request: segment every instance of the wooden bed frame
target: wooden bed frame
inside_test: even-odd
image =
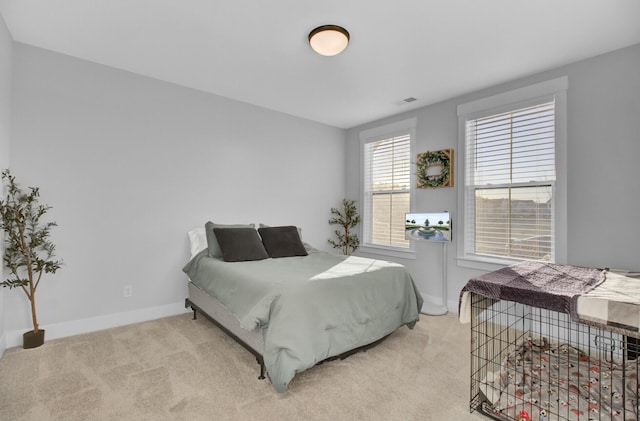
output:
[[[189,297],[185,299],[185,308],[191,308],[193,311],[193,320],[196,320],[197,312],[201,313],[223,331],[256,357],[256,361],[260,366],[260,373],[257,379],[264,379],[267,373],[262,352],[264,346],[261,329],[255,329],[252,331],[248,331],[242,328],[238,319],[219,301],[191,282],[189,282],[188,287],[189,293]],[[389,335],[383,337],[369,344],[358,347],[335,356],[329,357],[317,363],[316,366],[326,362],[338,359],[344,359],[353,354],[361,351],[365,351],[377,345],[386,339]]]

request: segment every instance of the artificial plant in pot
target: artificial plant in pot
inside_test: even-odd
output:
[[[343,230],[334,230],[338,241],[328,240],[333,247],[342,249],[343,254],[349,255],[359,247],[359,240],[358,235],[352,231],[360,223],[360,218],[354,201],[345,198],[342,202],[342,209],[334,208],[331,209],[331,214],[334,216],[329,220],[329,224],[334,225],[339,225]]]
[[[26,295],[30,303],[33,329],[23,335],[23,348],[34,348],[44,344],[44,330],[39,328],[36,312],[36,291],[44,274],[53,274],[62,266],[62,260],[55,260],[55,245],[49,240],[51,227],[57,226],[55,222],[41,222],[41,219],[51,207],[39,203],[39,188],[30,186],[28,192],[23,191],[8,170],[3,170],[2,175],[2,180],[6,185],[7,192],[6,200],[0,200],[0,227],[4,230],[5,236],[4,267],[10,276],[0,283],[3,287],[14,288],[20,288]]]

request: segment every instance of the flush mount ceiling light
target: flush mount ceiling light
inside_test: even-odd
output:
[[[319,54],[326,56],[333,56],[338,54],[344,50],[347,46],[350,38],[349,32],[345,29],[336,25],[324,25],[316,28],[310,32],[308,37],[311,48]]]

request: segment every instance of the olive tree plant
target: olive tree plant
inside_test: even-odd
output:
[[[36,292],[44,274],[53,274],[62,266],[62,260],[55,260],[55,245],[49,240],[51,228],[58,225],[54,222],[41,222],[41,219],[51,207],[39,203],[39,187],[29,187],[28,192],[23,191],[8,169],[2,172],[2,180],[6,187],[7,194],[5,200],[0,200],[0,226],[5,234],[4,266],[9,276],[0,283],[3,287],[14,288],[20,288],[26,295],[30,303],[33,326],[33,333],[39,333],[39,328],[36,311]]]
[[[353,233],[353,229],[359,224],[360,218],[354,201],[345,198],[342,202],[342,209],[334,208],[331,209],[331,214],[334,216],[329,220],[329,224],[334,225],[340,225],[343,230],[334,230],[338,241],[328,240],[333,247],[342,249],[343,254],[349,255],[356,250],[360,242],[357,234]]]

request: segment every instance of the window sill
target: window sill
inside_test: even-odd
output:
[[[415,260],[416,256],[415,251],[411,249],[393,248],[370,246],[359,246],[355,253],[356,255],[360,253],[380,255],[384,256]]]
[[[489,272],[501,269],[507,266],[521,262],[523,260],[494,258],[475,256],[465,256],[461,257],[457,257],[457,265],[461,267],[482,270]]]

